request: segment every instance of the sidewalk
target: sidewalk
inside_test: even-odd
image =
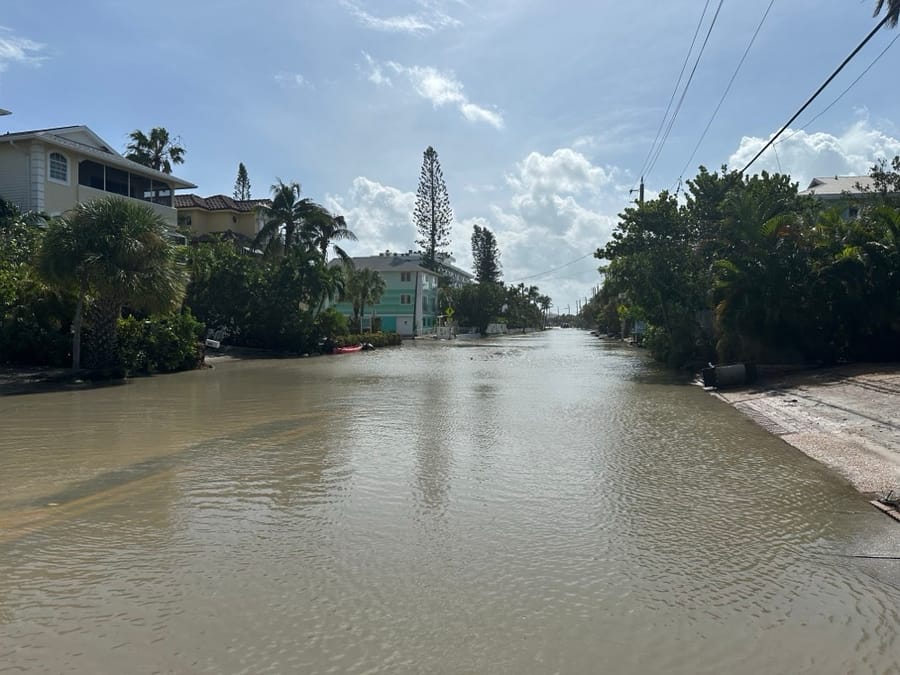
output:
[[[769,431],[846,478],[861,492],[869,494],[900,492],[900,365],[857,364],[826,369],[802,371],[767,377],[752,386],[713,392]]]

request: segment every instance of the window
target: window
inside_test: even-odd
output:
[[[107,166],[105,170],[105,191],[124,196],[129,196],[129,173],[123,170]]]
[[[68,183],[68,161],[66,157],[60,153],[52,151],[49,155],[49,179],[64,183]]]
[[[411,272],[407,271],[405,272],[401,272],[401,282],[410,282],[411,280]]]
[[[400,304],[409,305],[407,304],[412,304],[412,300],[411,295],[407,294],[401,294],[400,299]]]

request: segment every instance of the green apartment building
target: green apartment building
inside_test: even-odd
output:
[[[409,337],[434,334],[438,320],[438,275],[420,265],[420,255],[416,253],[393,253],[388,252],[373,256],[352,258],[356,268],[376,270],[385,281],[385,291],[379,303],[365,307],[361,326],[367,331],[378,320],[383,331],[396,332],[402,336]],[[334,307],[347,317],[352,318],[352,305],[348,302],[337,302]]]

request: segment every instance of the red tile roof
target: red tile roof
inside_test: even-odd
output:
[[[225,195],[215,195],[204,198],[194,194],[183,194],[174,196],[174,205],[176,209],[183,209],[198,208],[210,211],[226,211],[249,212],[269,206],[271,202],[267,199],[236,200]]]

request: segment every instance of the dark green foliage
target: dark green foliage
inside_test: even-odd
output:
[[[501,277],[500,255],[495,236],[487,227],[482,227],[476,224],[473,228],[473,232],[471,240],[475,276],[478,283],[491,282],[495,283],[500,281]]]
[[[896,26],[900,17],[900,0],[876,0],[876,6],[874,12],[874,16],[878,16],[884,7],[887,13],[888,25],[892,27]]]
[[[797,186],[786,176],[765,174],[745,178],[734,172],[710,173],[703,169],[689,185],[688,198],[682,206],[665,193],[641,206],[625,210],[611,242],[595,255],[608,260],[603,287],[590,306],[596,322],[611,334],[639,319],[647,322],[646,343],[656,357],[674,366],[708,361],[831,362],[841,359],[900,359],[900,215],[892,194],[900,187],[900,159],[895,159],[891,171],[885,162],[872,168],[878,189],[854,201],[859,217],[847,218],[844,204],[831,208],[797,195]]]
[[[125,158],[164,173],[172,173],[172,164],[182,164],[184,160],[185,149],[177,138],[171,139],[168,131],[163,127],[154,127],[148,136],[138,129],[129,134],[130,142],[126,148]]]
[[[314,322],[317,334],[322,337],[326,337],[334,339],[341,338],[348,334],[348,322],[347,318],[333,307],[330,307],[317,315]]]
[[[346,267],[345,272],[346,282],[341,298],[352,303],[353,313],[353,323],[357,331],[362,332],[362,320],[365,315],[365,308],[379,302],[386,288],[384,278],[375,270],[364,268],[356,268]]]
[[[196,245],[190,249],[189,256],[191,279],[187,289],[185,303],[200,320],[211,330],[225,329],[228,335],[233,336],[232,344],[244,344],[243,336],[249,334],[255,317],[266,302],[265,296],[266,278],[268,267],[257,257],[242,253],[229,242],[215,242]]]
[[[223,331],[227,344],[296,353],[314,352],[320,337],[333,336],[336,329],[344,330],[332,310],[319,311],[326,297],[335,298],[343,286],[341,267],[326,267],[319,252],[313,249],[294,247],[281,257],[269,258],[243,254],[224,241],[197,245],[190,253],[192,276],[185,302],[215,336]]]
[[[75,296],[66,289],[55,293],[35,273],[32,263],[39,248],[43,233],[42,220],[35,217],[23,216],[13,204],[0,199],[0,363],[63,366],[69,358],[70,337],[70,318],[74,309]]]
[[[72,367],[80,368],[80,348],[83,316],[88,329],[85,364],[90,368],[113,373],[122,370],[116,360],[117,321],[126,302],[132,308],[150,312],[171,310],[180,301],[185,281],[183,270],[176,263],[176,248],[169,243],[165,233],[165,221],[146,204],[118,197],[109,197],[79,204],[64,217],[51,219],[42,240],[37,262],[42,276],[60,292],[76,289],[78,299],[73,317]]]
[[[295,248],[299,248],[320,253],[324,261],[331,246],[339,257],[347,259],[347,255],[339,246],[332,244],[336,240],[356,240],[355,234],[349,230],[343,217],[333,215],[323,206],[308,198],[300,199],[301,187],[297,182],[285,183],[279,179],[271,188],[273,194],[271,205],[266,211],[266,222],[255,238],[254,247],[264,250],[269,257],[278,257]]]
[[[142,319],[131,316],[118,320],[118,347],[120,354],[120,361],[127,374],[166,372],[172,372],[197,368],[202,364],[204,350],[201,341],[204,331],[204,325],[196,320],[188,310],[181,312]]]
[[[239,162],[237,177],[235,183],[233,195],[236,200],[247,200],[251,199],[251,186],[247,170],[244,164]]]
[[[449,245],[453,214],[437,153],[430,145],[424,152],[413,217],[416,226],[420,236],[416,243],[424,253],[423,266],[436,271],[440,252]]]
[[[483,284],[469,284],[451,291],[450,296],[455,318],[459,326],[474,327],[482,334],[486,332],[488,325],[497,321],[502,314],[506,297],[506,292],[502,284],[485,283]]]

